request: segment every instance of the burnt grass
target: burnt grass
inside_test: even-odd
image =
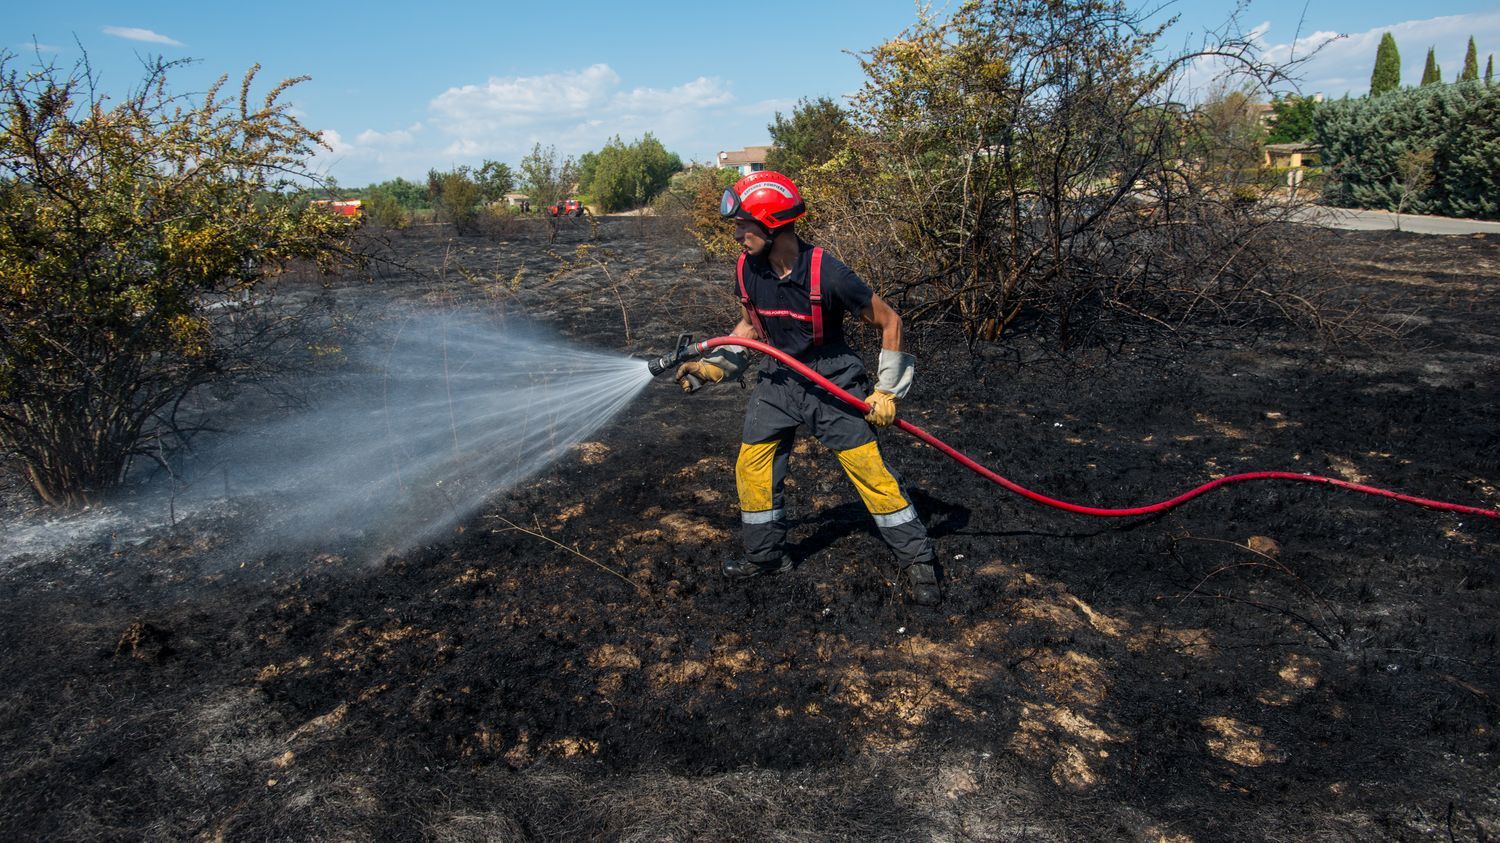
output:
[[[1499,835],[1500,524],[1308,485],[1268,483],[1231,486],[1160,517],[1107,522],[1046,509],[1003,492],[907,436],[884,434],[883,448],[910,486],[939,546],[946,600],[934,610],[904,602],[891,560],[829,453],[805,440],[792,460],[796,570],[768,581],[728,583],[717,566],[738,549],[733,463],[746,391],[727,385],[686,397],[664,379],[573,456],[494,498],[443,539],[372,561],[356,539],[231,559],[227,538],[257,529],[250,513],[192,516],[137,543],[104,542],[8,561],[1,572],[0,835],[7,839],[666,840],[1489,840]],[[1117,506],[1161,499],[1217,475],[1256,469],[1299,469],[1487,507],[1500,505],[1500,238],[1306,231],[1296,233],[1376,319],[1405,326],[1403,341],[1334,349],[1288,331],[1208,331],[1191,342],[1054,360],[1017,344],[969,351],[936,328],[914,330],[920,378],[902,414],[1014,480],[1062,498]],[[587,346],[638,354],[664,351],[679,329],[711,337],[731,324],[727,261],[714,263],[646,219],[608,218],[583,256],[586,226],[564,228],[554,248],[580,265],[559,276],[545,236],[523,225],[464,239],[434,228],[393,234],[390,250],[404,264],[333,282],[341,301],[481,309],[538,322]]]

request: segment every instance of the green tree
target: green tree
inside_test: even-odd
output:
[[[1479,80],[1479,74],[1476,45],[1472,35],[1468,42],[1463,67],[1459,76],[1459,81],[1475,81]]]
[[[447,172],[430,170],[428,176],[428,191],[439,219],[451,222],[460,235],[475,233],[483,197],[482,189],[472,176],[472,170],[466,165],[461,165]]]
[[[1394,38],[1391,33],[1385,32],[1379,44],[1370,85],[1372,95],[1378,95],[1400,88],[1400,55]]]
[[[407,211],[431,208],[431,199],[425,185],[398,177],[377,184],[373,184],[358,192],[363,195],[385,194]]]
[[[473,174],[473,179],[478,187],[482,201],[486,203],[500,202],[515,186],[515,174],[507,164],[486,159]]]
[[[379,226],[391,229],[403,229],[411,223],[411,214],[395,196],[377,187],[372,187],[362,192],[364,203],[364,212],[367,219]]]
[[[599,160],[599,153],[594,151],[582,153],[577,160],[577,177],[580,189],[586,192],[590,190],[593,183]]]
[[[292,261],[313,260],[329,267],[345,256],[352,222],[301,199],[319,136],[300,124],[280,97],[298,78],[277,84],[259,102],[250,97],[257,67],[245,75],[236,97],[220,98],[223,77],[195,104],[169,90],[168,77],[182,62],[150,61],[142,85],[118,100],[105,97],[84,61],[68,72],[51,65],[18,70],[11,55],[0,54],[0,401],[0,449],[18,458],[34,491],[47,503],[60,506],[85,505],[122,480],[134,456],[163,454],[192,428],[179,420],[176,408],[198,386],[265,370],[267,342],[288,342],[284,317],[257,307],[265,288]]]
[[[1426,86],[1441,83],[1441,72],[1440,67],[1435,59],[1434,49],[1430,47],[1426,57],[1423,75],[1420,84]]]
[[[1189,154],[1208,172],[1214,174],[1217,179],[1233,186],[1256,179],[1262,159],[1262,147],[1267,138],[1266,130],[1260,121],[1256,89],[1253,85],[1240,88],[1223,88],[1213,91],[1195,112],[1187,142]]]
[[[1486,68],[1484,76],[1484,80],[1486,84],[1493,84],[1493,54],[1490,54],[1487,59]]]
[[[1314,120],[1318,104],[1312,97],[1288,96],[1276,99],[1272,104],[1275,122],[1265,141],[1269,143],[1291,143],[1311,140],[1314,134]]]
[[[852,130],[847,111],[826,96],[813,100],[801,99],[788,118],[777,111],[773,121],[767,128],[774,144],[767,157],[767,168],[783,172],[795,180],[808,168],[822,164],[837,154]]]
[[[544,207],[564,198],[575,189],[578,179],[578,164],[571,156],[559,161],[555,146],[542,146],[538,141],[519,164],[519,184],[522,191],[526,192],[537,206]]]
[[[605,211],[616,211],[645,205],[666,187],[672,174],[682,169],[682,162],[676,154],[669,152],[649,131],[640,139],[628,145],[615,135],[599,152],[586,155],[580,161],[580,189],[586,193]]]

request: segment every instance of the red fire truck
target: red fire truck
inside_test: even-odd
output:
[[[336,215],[352,217],[360,217],[362,213],[362,200],[356,199],[349,200],[313,200],[309,203],[314,207],[321,208]]]

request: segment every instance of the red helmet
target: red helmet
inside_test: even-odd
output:
[[[783,174],[773,171],[759,171],[743,177],[723,193],[720,210],[721,216],[739,219],[754,220],[771,231],[795,221],[806,213],[806,207],[795,184]]]

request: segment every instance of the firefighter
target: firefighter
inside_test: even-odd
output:
[[[744,578],[784,573],[793,567],[784,547],[788,527],[783,506],[783,485],[797,427],[804,424],[819,441],[834,451],[901,566],[914,603],[933,605],[940,601],[933,546],[911,500],[881,456],[873,426],[886,427],[894,421],[897,401],[907,394],[914,376],[913,356],[902,351],[902,318],[845,264],[797,236],[794,224],[807,210],[796,186],[788,177],[773,171],[759,171],[743,178],[723,194],[720,213],[735,222],[735,237],[743,249],[736,268],[735,291],[743,310],[731,336],[760,339],[787,353],[866,402],[872,410],[864,417],[809,383],[772,357],[765,358],[747,408],[736,469],[745,558],[728,561],[723,568],[729,577]],[[744,347],[723,346],[707,357],[682,364],[674,375],[686,387],[688,374],[713,384],[742,373],[749,361]],[[846,313],[874,325],[881,333],[881,351],[873,389],[864,363],[846,341],[843,324]]]

